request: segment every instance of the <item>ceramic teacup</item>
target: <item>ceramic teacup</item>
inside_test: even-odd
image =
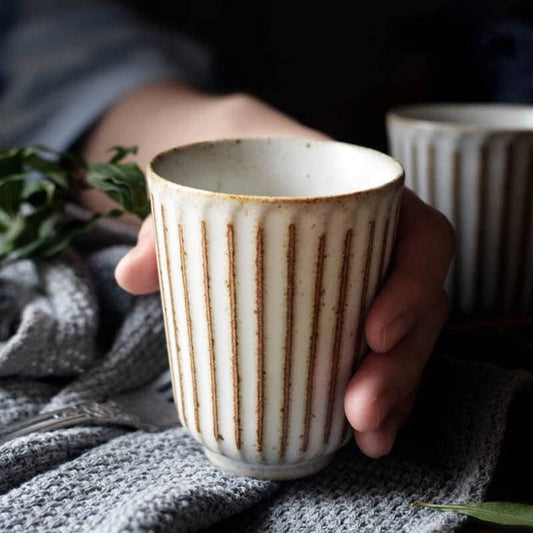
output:
[[[175,399],[181,422],[204,447],[208,459],[221,468],[237,474],[266,479],[291,479],[311,474],[324,467],[351,435],[343,410],[343,396],[347,383],[365,350],[363,330],[364,317],[387,270],[395,235],[404,173],[400,163],[379,152],[343,143],[290,138],[207,141],[159,154],[149,165],[148,178],[155,224],[161,291]]]
[[[447,215],[454,225],[458,236],[458,253],[448,283],[455,309],[465,315],[490,315],[495,316],[532,313],[533,306],[533,106],[501,104],[425,104],[394,108],[387,116],[389,139],[392,154],[402,162],[406,170],[406,184],[426,201]]]

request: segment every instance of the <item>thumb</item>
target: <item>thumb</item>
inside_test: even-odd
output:
[[[155,292],[159,289],[159,285],[156,254],[154,236],[154,229],[152,217],[150,216],[143,223],[139,232],[137,245],[125,255],[118,264],[115,270],[115,278],[120,287],[133,294],[145,294]]]

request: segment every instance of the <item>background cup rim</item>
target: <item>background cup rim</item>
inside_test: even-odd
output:
[[[148,165],[147,173],[148,181],[154,180],[178,192],[183,192],[217,198],[251,202],[292,204],[297,203],[313,203],[364,196],[403,186],[405,178],[405,170],[399,161],[385,153],[374,149],[353,144],[326,139],[317,139],[301,137],[249,137],[247,138],[227,138],[210,141],[196,142],[169,149],[159,153],[151,159]],[[250,195],[212,191],[180,184],[163,177],[154,170],[154,164],[160,159],[172,153],[179,152],[195,147],[248,142],[257,142],[264,143],[282,140],[292,142],[290,141],[321,143],[332,143],[370,152],[390,162],[391,166],[396,165],[398,171],[393,177],[381,185],[346,193],[317,196],[272,196]]]
[[[389,110],[386,115],[387,123],[399,123],[419,129],[442,130],[452,130],[464,132],[495,133],[529,133],[533,134],[533,120],[530,128],[520,126],[514,127],[509,127],[498,125],[467,123],[451,120],[437,120],[429,118],[421,118],[412,114],[427,111],[434,111],[445,108],[449,110],[481,110],[500,111],[503,113],[511,111],[515,112],[519,110],[533,114],[533,105],[513,103],[469,102],[436,102],[432,103],[411,104],[395,107]]]

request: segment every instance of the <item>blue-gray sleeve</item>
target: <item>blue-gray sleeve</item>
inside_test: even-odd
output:
[[[185,80],[199,87],[207,87],[211,84],[209,53],[199,45],[178,34],[165,32],[150,25],[123,5],[112,1],[88,0],[0,0],[0,148],[37,143],[41,143],[57,149],[67,149],[108,108],[122,95],[146,83],[163,80]]]

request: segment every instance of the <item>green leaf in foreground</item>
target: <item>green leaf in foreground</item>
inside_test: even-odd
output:
[[[126,147],[114,146],[109,150],[114,154],[107,163],[88,164],[87,182],[94,187],[103,191],[116,202],[120,204],[125,212],[134,214],[143,219],[150,213],[150,205],[147,195],[145,177],[140,168],[134,162],[121,162],[126,156],[137,153],[137,147]],[[114,209],[112,217],[117,215]]]
[[[460,513],[483,521],[501,525],[520,526],[533,526],[533,506],[519,503],[501,502],[487,502],[463,504],[437,505],[417,501],[412,503],[411,507],[423,506],[439,510]]]
[[[137,147],[135,146],[126,147],[118,146],[113,146],[109,151],[115,154],[110,158],[109,163],[118,163],[128,155],[133,155],[137,154]]]
[[[67,203],[76,197],[76,193],[90,185],[104,192],[120,205],[120,209],[112,209],[102,216],[115,218],[127,213],[132,213],[144,219],[150,211],[144,174],[134,162],[121,162],[126,156],[137,153],[136,147],[112,146],[110,160],[106,163],[90,164],[78,155],[66,152],[57,152],[41,145],[0,150],[0,263],[55,255],[64,249],[76,235],[90,231],[101,215],[96,215],[81,219],[67,212]]]
[[[150,213],[150,206],[147,195],[144,175],[137,165],[131,162],[125,163],[101,163],[89,165],[89,170],[87,176],[87,182],[94,187],[103,191],[114,200],[121,205],[124,211],[138,215],[142,220]]]
[[[0,255],[4,256],[4,261],[7,263],[23,259],[45,258],[55,255],[67,247],[74,236],[90,231],[96,222],[100,217],[100,215],[94,215],[89,219],[85,221],[77,220],[72,220],[65,222],[61,222],[61,213],[56,213],[42,223],[38,229],[38,235],[31,239],[26,239],[21,245],[6,247],[0,250]]]

